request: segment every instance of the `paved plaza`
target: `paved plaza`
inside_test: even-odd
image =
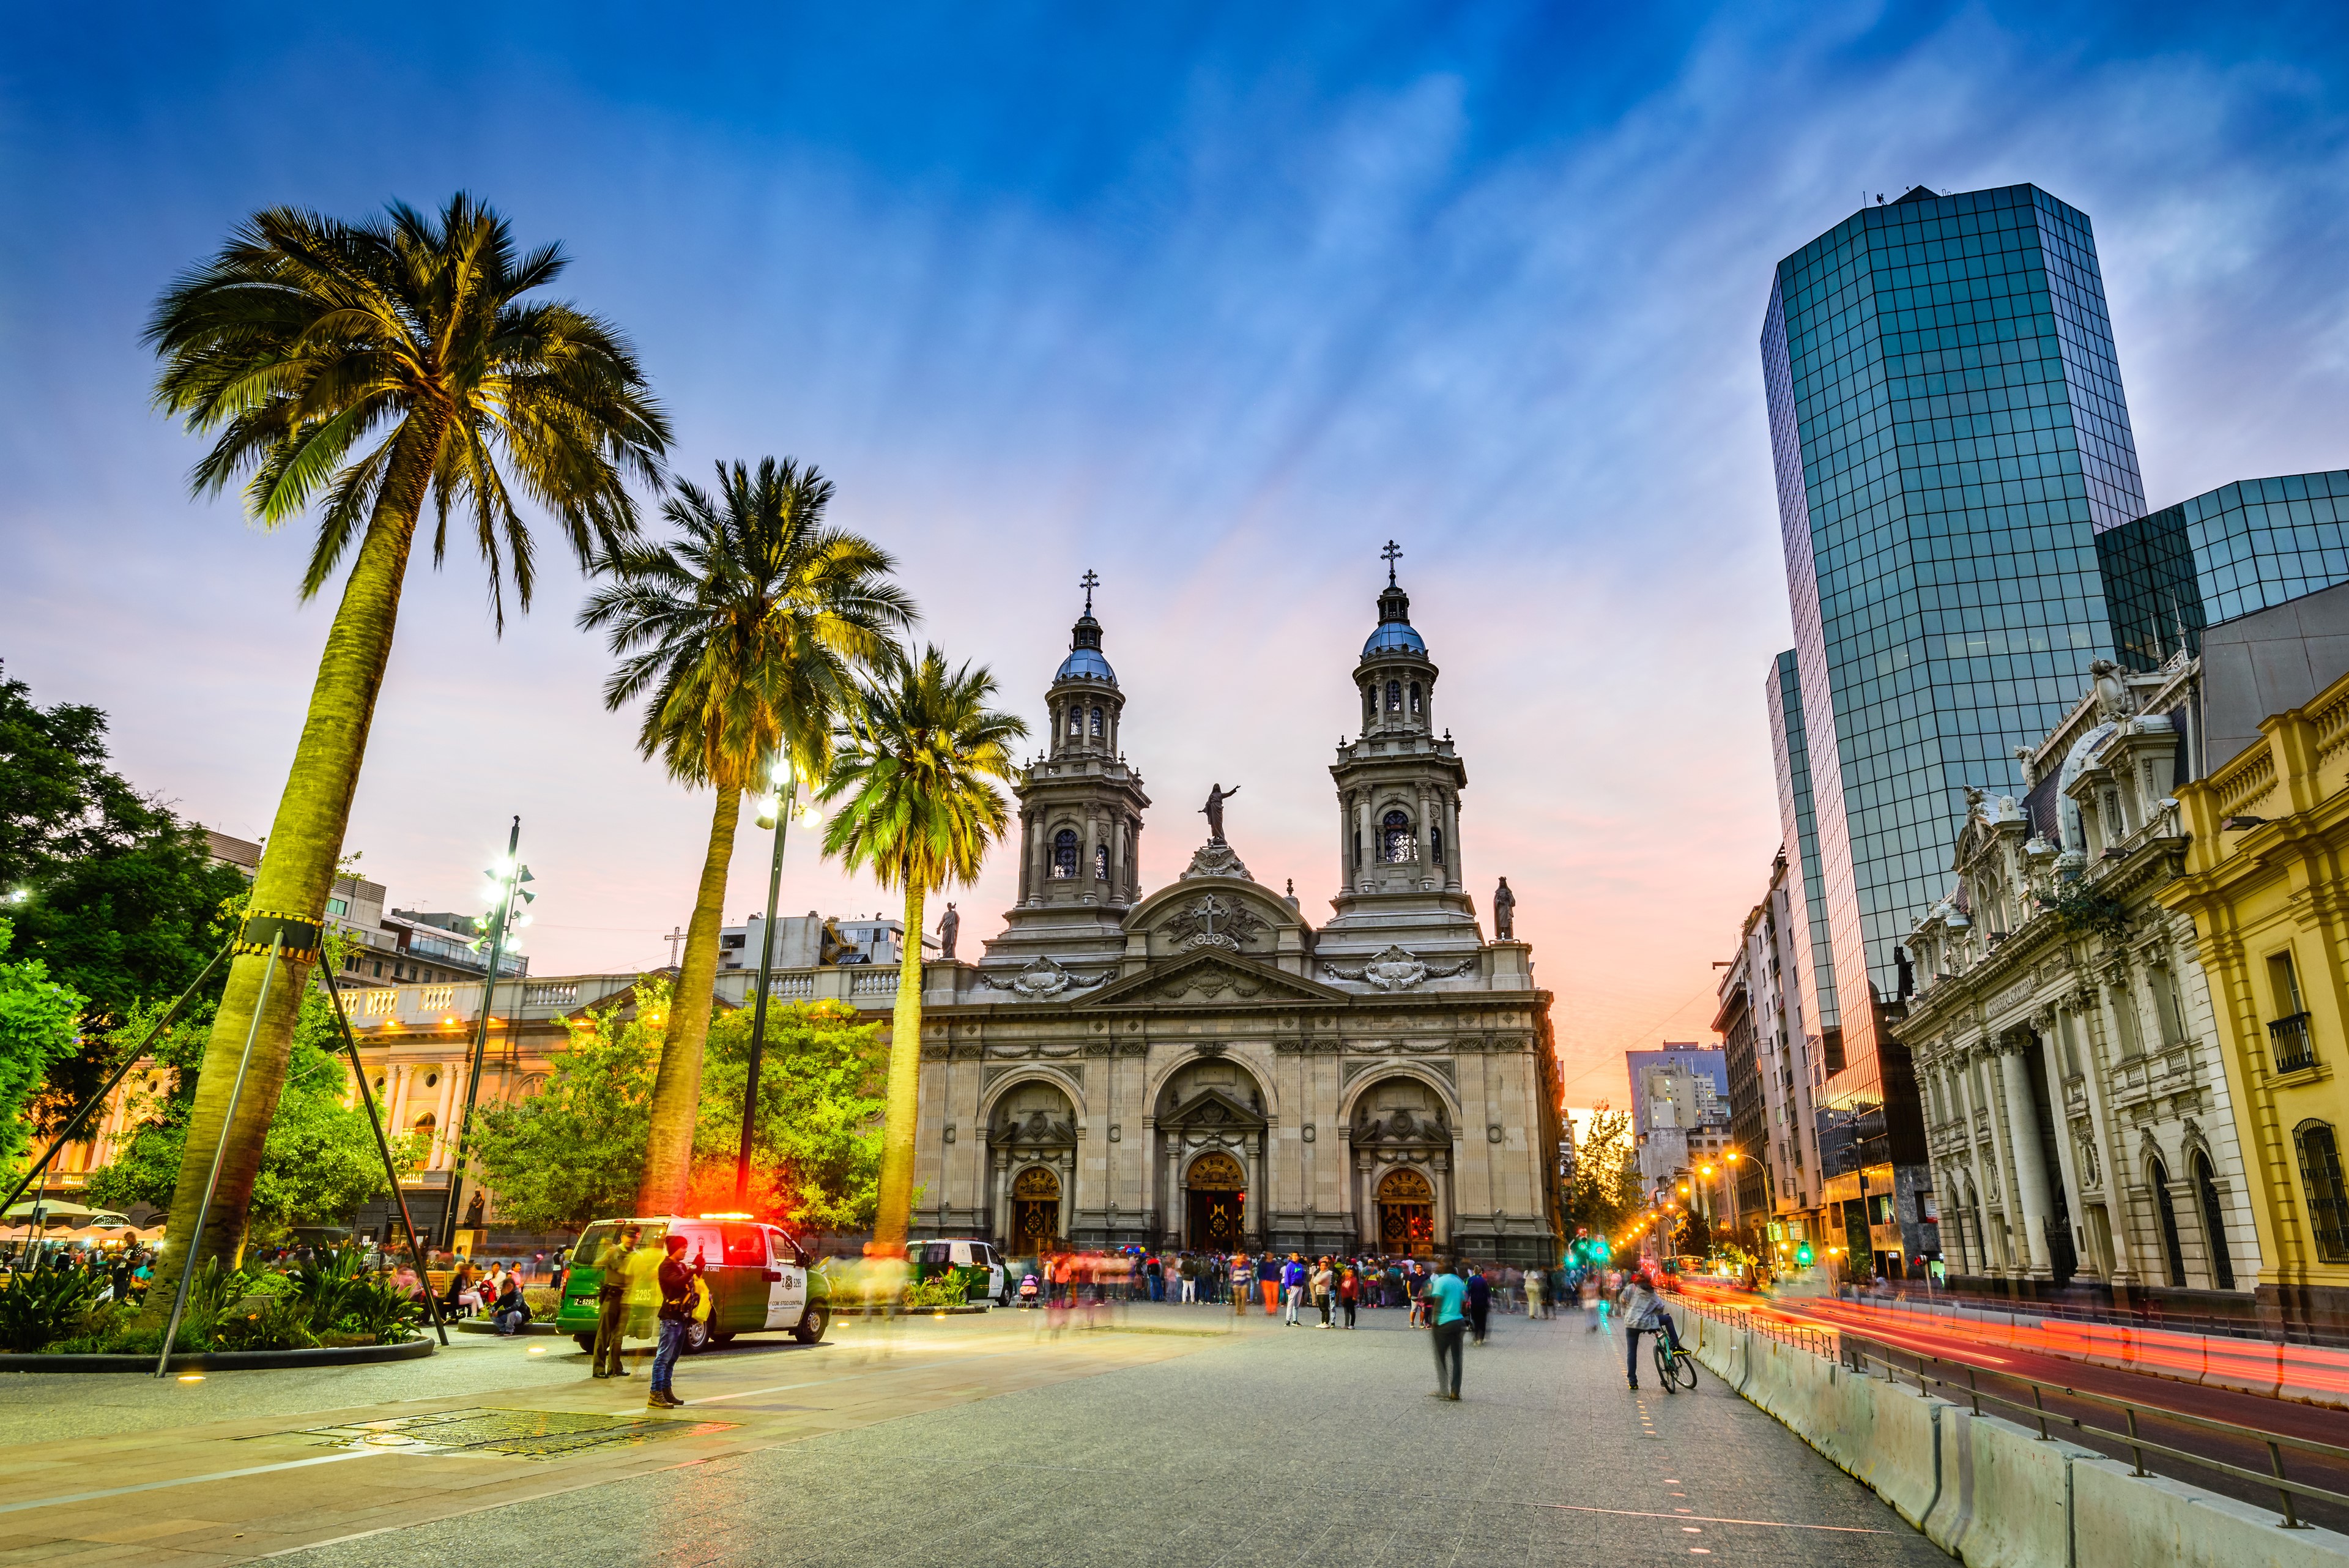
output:
[[[198,1386],[120,1377],[0,1379],[0,1453],[11,1480],[0,1513],[0,1561],[225,1563],[273,1553],[311,1568],[510,1557],[571,1563],[1607,1563],[1717,1558],[1743,1563],[1939,1563],[1948,1560],[1865,1490],[1707,1374],[1693,1395],[1623,1387],[1619,1343],[1586,1335],[1578,1321],[1499,1320],[1491,1345],[1469,1353],[1463,1402],[1435,1401],[1429,1343],[1394,1311],[1363,1313],[1359,1332],[1286,1329],[1254,1314],[1237,1334],[1218,1309],[1128,1308],[1110,1325],[1050,1336],[1035,1313],[839,1326],[837,1344],[743,1346],[682,1364],[678,1390],[691,1403],[652,1436],[566,1449],[571,1427],[641,1410],[642,1384],[593,1383],[568,1340],[471,1342],[418,1366],[326,1373],[215,1375]],[[530,1411],[554,1449],[398,1448],[396,1431],[475,1430]]]

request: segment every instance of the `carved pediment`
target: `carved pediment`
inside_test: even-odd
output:
[[[1236,1132],[1260,1130],[1267,1125],[1262,1116],[1218,1088],[1209,1087],[1199,1092],[1173,1113],[1159,1119],[1160,1127],[1189,1131]]]
[[[1053,1116],[1042,1109],[1033,1109],[1023,1115],[1006,1113],[988,1133],[988,1143],[999,1146],[1040,1147],[1073,1146],[1077,1140],[1073,1124],[1066,1118]]]
[[[1218,949],[1202,948],[1177,959],[1154,963],[1140,973],[1123,978],[1077,1002],[1076,1005],[1086,1008],[1142,1002],[1208,1006],[1255,1005],[1305,1002],[1344,1002],[1348,993]]]

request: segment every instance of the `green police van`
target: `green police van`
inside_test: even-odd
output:
[[[788,1332],[803,1345],[822,1340],[833,1312],[829,1282],[801,1241],[778,1226],[731,1216],[674,1217],[596,1220],[574,1242],[555,1324],[558,1331],[572,1334],[582,1348],[593,1353],[598,1320],[597,1296],[606,1247],[616,1246],[625,1229],[638,1229],[637,1250],[648,1256],[645,1268],[657,1267],[670,1233],[685,1238],[684,1262],[702,1263],[712,1300],[708,1322],[688,1323],[683,1348],[688,1355],[750,1333]],[[645,1301],[634,1309],[643,1321],[630,1323],[629,1334],[648,1338],[658,1293],[647,1275]]]

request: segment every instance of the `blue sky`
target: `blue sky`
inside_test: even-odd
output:
[[[815,461],[840,483],[836,516],[897,550],[932,638],[992,665],[1032,722],[1089,566],[1129,703],[1126,737],[1154,795],[1144,876],[1171,877],[1203,834],[1194,814],[1210,779],[1243,783],[1231,835],[1261,881],[1295,879],[1311,914],[1336,885],[1328,750],[1351,720],[1350,670],[1392,535],[1471,776],[1463,846],[1472,885],[1509,875],[1568,1056],[1570,1099],[1622,1096],[1621,1050],[1703,1033],[1713,974],[1777,847],[1761,683],[1787,631],[1756,345],[1772,265],[1874,193],[2037,182],[2094,218],[2149,499],[2158,506],[2232,479],[2349,463],[2349,97],[2338,8],[1749,7],[1349,6],[870,8],[165,7],[11,14],[0,64],[0,659],[42,699],[103,704],[124,770],[207,823],[257,836],[274,807],[327,609],[294,601],[303,545],[185,493],[193,441],[150,412],[140,325],[157,291],[254,207],[285,202],[347,215],[470,188],[575,258],[564,290],[629,330],[677,421],[680,470],[771,452]],[[601,649],[571,628],[577,581],[551,570],[533,614],[492,639],[478,568],[416,569],[349,843],[402,905],[449,906],[515,811],[545,890],[534,965],[545,971],[657,962],[688,904],[708,809],[632,757],[629,722],[600,711]],[[854,913],[888,901],[794,851],[784,905]],[[1008,898],[1009,858],[960,903],[981,936]],[[730,898],[739,918],[763,888],[746,844]]]

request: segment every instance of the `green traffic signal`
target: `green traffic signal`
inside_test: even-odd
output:
[[[1806,1241],[1798,1245],[1795,1254],[1795,1262],[1799,1267],[1807,1268],[1813,1265],[1815,1255],[1812,1248]]]

